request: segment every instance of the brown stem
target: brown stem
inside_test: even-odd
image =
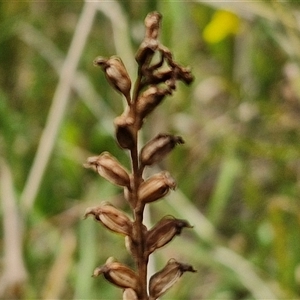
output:
[[[147,289],[147,272],[148,256],[145,250],[145,232],[144,228],[143,219],[144,209],[145,205],[139,201],[138,196],[138,192],[139,186],[143,180],[142,175],[142,169],[139,168],[138,140],[138,129],[136,125],[134,128],[134,135],[135,145],[131,151],[132,172],[133,176],[132,199],[132,203],[135,203],[134,212],[134,220],[133,227],[134,225],[133,233],[134,231],[133,242],[134,246],[136,255],[135,260],[137,267],[138,276],[139,280],[139,284],[138,299],[143,300],[149,300]],[[141,75],[140,73],[136,81],[132,101],[132,108],[135,115],[135,111],[136,101],[138,97],[141,90]]]
[[[139,201],[138,196],[138,189],[142,179],[142,175],[139,170],[138,158],[138,154],[137,143],[132,151],[131,150],[131,154],[133,177],[133,182],[132,197],[133,203],[137,203],[134,209],[134,224],[133,222],[134,230],[133,243],[136,248],[135,252],[136,254],[135,261],[137,266],[139,282],[139,292],[138,299],[144,300],[148,300],[147,285],[147,272],[148,256],[144,254],[146,253],[144,245],[145,245],[144,227],[143,222],[143,217],[144,209],[145,205]]]
[[[144,248],[145,243],[143,227],[143,216],[144,206],[136,209],[134,213],[135,213],[135,220],[134,224],[135,228],[137,242],[136,244],[137,250],[136,248],[137,253],[136,262],[138,270],[139,282],[139,293],[140,291],[139,299],[144,300],[148,300],[147,285],[147,272],[148,256],[145,255],[145,246]]]

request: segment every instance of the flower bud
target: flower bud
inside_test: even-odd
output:
[[[145,24],[146,30],[145,37],[148,38],[157,39],[158,37],[160,22],[162,18],[162,16],[159,12],[155,11],[154,12],[150,12],[146,17],[145,20]]]
[[[166,95],[171,94],[171,92],[169,89],[165,89],[159,88],[156,86],[152,86],[146,90],[138,99],[136,105],[136,112],[139,119],[140,124],[139,126],[140,128],[142,124],[142,120],[154,110],[161,102]]]
[[[133,117],[126,113],[127,114],[122,114],[122,115],[115,118],[114,123],[116,131],[116,135],[117,141],[120,147],[124,149],[132,149],[135,145],[135,139],[134,137],[132,125],[133,125],[134,121]]]
[[[155,201],[163,197],[168,193],[170,189],[175,189],[176,185],[175,181],[167,171],[163,171],[161,172],[156,174],[152,176],[142,183],[141,184],[138,191],[138,196],[140,201],[146,203],[154,202]]]
[[[103,57],[97,57],[94,61],[94,65],[100,66],[103,70],[109,83],[118,91],[122,93],[125,97],[128,103],[129,106],[130,104],[130,97],[131,81],[126,69],[122,61],[119,57],[115,56],[113,56],[108,59]]]
[[[162,16],[160,13],[156,12],[151,12],[153,13],[149,13],[145,19],[145,23],[146,29],[144,41],[141,44],[135,56],[136,60],[140,66],[147,65],[149,64],[153,56],[159,45],[158,39],[157,41],[159,31],[160,23]]]
[[[158,134],[157,136],[150,141],[142,148],[141,153],[141,164],[144,165],[151,165],[160,161],[178,144],[182,144],[184,143],[183,139],[179,136],[175,136],[168,134]]]
[[[106,279],[110,282],[118,287],[126,289],[129,288],[135,290],[133,291],[137,290],[138,280],[138,278],[135,272],[126,266],[118,262],[112,260],[112,258],[110,258],[106,261],[105,265],[98,267],[94,270],[93,277],[96,277],[102,274],[103,274]]]
[[[170,288],[175,284],[182,275],[183,273],[188,271],[191,272],[196,272],[191,265],[183,264],[179,262],[178,262],[174,259],[170,259],[166,266],[160,271],[156,273],[150,278],[149,287],[150,296],[151,298],[156,299],[161,296]]]
[[[188,228],[192,228],[192,227],[186,220],[176,219],[172,217],[164,217],[148,232],[147,237],[147,241],[146,243],[149,254],[161,247],[162,247],[168,243],[177,235],[179,235],[184,227]]]
[[[95,220],[101,223],[107,228],[112,231],[118,233],[128,236],[131,236],[132,230],[132,223],[129,217],[123,212],[114,207],[111,203],[104,202],[99,206],[87,208],[84,216],[86,219],[89,215],[93,215]]]
[[[129,288],[128,288],[124,290],[123,295],[123,300],[138,300],[137,294],[136,293],[133,289]]]
[[[94,169],[103,177],[109,181],[116,185],[130,187],[130,178],[128,173],[125,169],[119,162],[118,160],[109,153],[108,152],[104,152],[98,156],[89,157],[86,164],[84,164],[85,167]]]

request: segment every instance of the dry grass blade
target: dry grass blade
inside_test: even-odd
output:
[[[1,159],[0,162],[0,197],[2,205],[3,222],[4,248],[4,259],[3,261],[4,267],[0,282],[0,296],[2,299],[7,298],[17,298],[21,296],[23,292],[25,282],[27,278],[27,273],[24,262],[22,250],[23,242],[23,229],[22,219],[18,208],[14,190],[14,185],[11,171],[7,163]]]
[[[60,79],[53,97],[52,105],[51,105],[45,127],[43,131],[39,145],[21,197],[21,204],[26,212],[29,213],[32,208],[48,163],[55,144],[58,133],[68,105],[70,93],[75,72],[89,33],[91,28],[96,11],[94,2],[86,2],[84,6],[76,28],[74,34],[69,50],[60,74]]]

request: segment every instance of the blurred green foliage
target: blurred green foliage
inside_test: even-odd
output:
[[[145,141],[159,132],[174,132],[184,137],[186,144],[172,153],[162,164],[177,180],[184,204],[176,211],[177,203],[171,194],[166,200],[151,207],[150,214],[154,221],[169,213],[170,207],[174,207],[176,216],[187,219],[193,224],[198,220],[184,208],[190,205],[199,217],[203,214],[214,227],[216,233],[208,241],[197,231],[184,233],[155,256],[156,269],[160,269],[171,256],[193,264],[198,271],[197,275],[187,275],[162,299],[257,299],[262,288],[251,281],[255,273],[263,287],[279,299],[295,299],[300,297],[300,206],[299,201],[300,181],[300,57],[299,52],[300,40],[299,1],[242,2],[158,1],[139,1],[99,2],[98,10],[76,70],[85,78],[74,86],[48,164],[32,208],[25,212],[21,197],[38,148],[59,78],[58,69],[62,67],[71,43],[76,25],[86,3],[66,1],[0,1],[0,169],[4,161],[11,169],[18,214],[22,223],[22,252],[28,278],[23,290],[12,294],[22,299],[38,298],[43,299],[120,299],[121,292],[101,278],[91,278],[93,269],[104,262],[108,256],[114,256],[119,260],[132,265],[121,238],[110,233],[91,220],[82,221],[85,208],[106,200],[126,210],[121,191],[81,166],[88,156],[108,150],[126,166],[130,167],[127,155],[117,147],[113,135],[113,118],[121,113],[123,104],[120,96],[110,88],[101,72],[91,64],[97,55],[108,56],[116,54],[127,57],[136,50],[143,37],[143,19],[150,10],[158,10],[163,14],[161,41],[172,50],[177,61],[192,68],[196,80],[191,87],[180,86],[173,97],[167,99],[146,123]],[[119,9],[129,29],[129,35],[124,38],[130,41],[132,49],[116,47],[116,40]],[[5,253],[7,232],[3,221],[0,232],[0,279],[7,271]],[[247,265],[241,265],[235,260],[222,261],[218,256],[219,246],[239,255]],[[116,8],[108,19],[107,8],[112,2]],[[0,215],[2,220],[9,213],[3,204]],[[131,61],[124,59],[125,65],[135,67],[133,56]],[[5,295],[3,282],[0,291]]]

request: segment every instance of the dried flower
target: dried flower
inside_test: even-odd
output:
[[[137,290],[138,286],[138,278],[136,273],[132,270],[126,266],[116,261],[115,262],[113,258],[109,258],[106,262],[105,265],[98,267],[94,270],[93,277],[96,277],[102,274],[103,274],[106,279],[118,287],[126,289],[129,288],[133,289],[134,291]]]
[[[160,271],[156,273],[150,278],[149,287],[150,296],[152,299],[156,299],[161,296],[170,288],[175,284],[185,271],[186,272],[196,272],[191,265],[189,265],[178,262],[174,259],[170,259],[166,266]]]
[[[142,148],[140,156],[141,158],[141,164],[144,165],[151,165],[160,161],[178,144],[182,144],[184,143],[183,139],[179,136],[176,136],[168,134],[158,134],[157,136],[150,141]]]
[[[192,226],[185,220],[180,219],[176,219],[173,217],[164,217],[148,232],[147,237],[147,244],[146,242],[148,252],[151,253],[157,249],[162,247],[171,241],[175,236],[180,234],[183,228],[192,228]]]
[[[132,223],[129,217],[123,212],[114,207],[113,205],[107,202],[103,202],[100,206],[92,207],[87,209],[84,216],[86,219],[89,215],[93,215],[96,221],[98,221],[104,225],[104,226],[113,231],[127,236],[130,236],[132,232]]]
[[[162,172],[156,174],[152,176],[145,181],[141,184],[139,189],[138,194],[140,201],[144,203],[148,203],[153,202],[163,197],[168,194],[169,190],[172,189],[174,190],[176,186],[175,180],[171,177],[170,173],[166,171],[162,171]]]
[[[152,86],[149,88],[144,92],[142,94],[137,100],[136,109],[137,116],[139,120],[139,129],[142,125],[142,122],[144,118],[152,112],[161,102],[166,95],[170,95],[171,94],[171,90],[170,89],[160,88],[156,86]]]
[[[127,112],[121,115],[116,118],[115,117],[114,123],[116,130],[116,135],[117,141],[120,147],[124,149],[132,149],[135,145],[136,141],[134,136],[133,129],[134,120],[132,116],[131,116],[129,112]]]
[[[119,163],[117,159],[107,152],[104,152],[98,156],[89,157],[86,164],[83,165],[87,168],[92,168],[94,169],[103,177],[114,184],[121,186],[125,186],[130,187],[130,178],[128,173],[124,167]]]
[[[146,67],[144,66],[148,67],[155,52],[158,48],[159,44],[158,39],[157,41],[159,31],[160,21],[162,17],[160,13],[156,12],[151,12],[153,13],[149,13],[145,19],[145,24],[146,28],[145,37],[144,41],[141,44],[137,52],[135,57],[140,67],[141,68]]]
[[[130,100],[131,81],[126,69],[122,61],[119,57],[115,56],[110,57],[109,59],[99,56],[94,61],[94,65],[100,66],[103,70],[109,83],[118,91],[122,93],[125,97],[127,101],[128,105],[130,105],[131,99]]]

